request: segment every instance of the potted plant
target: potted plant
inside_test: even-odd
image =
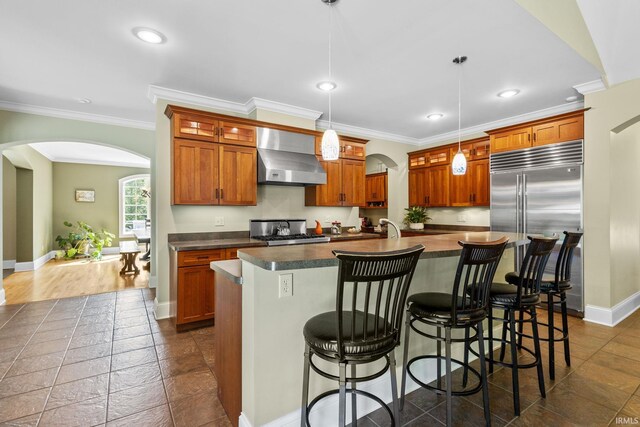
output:
[[[56,241],[61,249],[64,253],[64,258],[69,259],[82,256],[87,256],[94,260],[98,260],[102,258],[102,249],[106,246],[110,246],[115,235],[103,229],[98,232],[94,231],[92,226],[82,221],[78,221],[75,226],[66,237],[57,236]],[[65,220],[64,226],[71,228],[75,225],[71,223]]]
[[[430,219],[427,214],[426,207],[414,206],[413,207],[405,208],[406,213],[402,222],[406,225],[411,229],[419,230],[424,228],[424,222]]]

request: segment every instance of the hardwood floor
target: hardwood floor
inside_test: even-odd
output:
[[[7,304],[18,304],[29,302],[72,297],[110,292],[127,289],[148,288],[149,276],[147,262],[136,261],[141,273],[137,275],[129,274],[122,276],[118,273],[122,267],[119,255],[107,255],[100,261],[76,260],[52,260],[48,262],[38,270],[25,272],[16,272],[3,279]]]

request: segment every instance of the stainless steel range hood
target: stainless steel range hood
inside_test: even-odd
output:
[[[315,156],[315,139],[313,135],[300,134],[291,132],[266,128],[257,128],[258,138],[257,144],[258,158],[258,184],[290,185],[311,185],[326,184],[326,173]]]

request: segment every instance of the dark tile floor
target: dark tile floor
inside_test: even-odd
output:
[[[214,374],[214,328],[206,328],[178,334],[168,320],[156,321],[151,312],[154,295],[153,290],[143,289],[18,305],[0,306],[0,426],[194,426],[231,426],[216,396],[217,383]],[[523,370],[520,376],[522,416],[514,419],[512,413],[511,375],[509,369],[499,368],[489,378],[493,426],[512,425],[536,426],[628,424],[640,416],[640,310],[614,328],[590,324],[574,318],[570,319],[572,367],[565,367],[561,350],[557,348],[556,380],[552,382],[546,374],[547,399],[540,399],[534,370]],[[408,395],[402,416],[405,427],[441,425],[445,419],[444,399],[430,391],[420,389]],[[481,394],[454,398],[454,425],[483,425]],[[380,427],[390,425],[381,409],[361,419],[358,425]],[[547,345],[542,349],[546,360]],[[461,377],[456,371],[454,381]]]
[[[489,389],[493,426],[583,426],[638,425],[640,418],[640,309],[614,328],[594,324],[570,317],[571,357],[571,367],[566,367],[561,346],[556,346],[556,381],[550,381],[547,368],[548,346],[543,343],[542,350],[544,359],[546,399],[540,397],[535,369],[520,370],[521,417],[513,417],[510,368],[497,368],[489,378]],[[401,417],[403,426],[423,426],[444,425],[446,418],[445,398],[425,389],[420,389],[407,396],[407,401]],[[484,426],[481,393],[465,397],[453,397],[454,426]],[[381,427],[390,425],[387,414],[380,409],[359,420],[358,425],[368,427]],[[454,372],[453,381],[460,383],[460,372]],[[530,361],[529,356],[520,356],[522,362]],[[546,312],[541,310],[541,316],[546,316]]]
[[[152,313],[154,293],[149,288],[19,305],[0,306],[0,426],[174,426],[231,426],[217,398],[213,348],[214,330],[209,328],[178,334],[168,320],[156,321]]]

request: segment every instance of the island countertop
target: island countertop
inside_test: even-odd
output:
[[[497,240],[505,236],[509,238],[508,248],[526,241],[526,235],[522,234],[488,231],[490,232],[463,232],[447,234],[418,236],[398,239],[374,239],[363,241],[288,246],[275,249],[266,247],[242,249],[238,251],[239,258],[263,269],[272,271],[315,268],[335,266],[339,263],[331,251],[336,250],[366,252],[379,252],[403,249],[422,243],[426,249],[420,258],[433,258],[453,256],[457,255],[460,251],[459,241],[471,241],[484,242]]]

